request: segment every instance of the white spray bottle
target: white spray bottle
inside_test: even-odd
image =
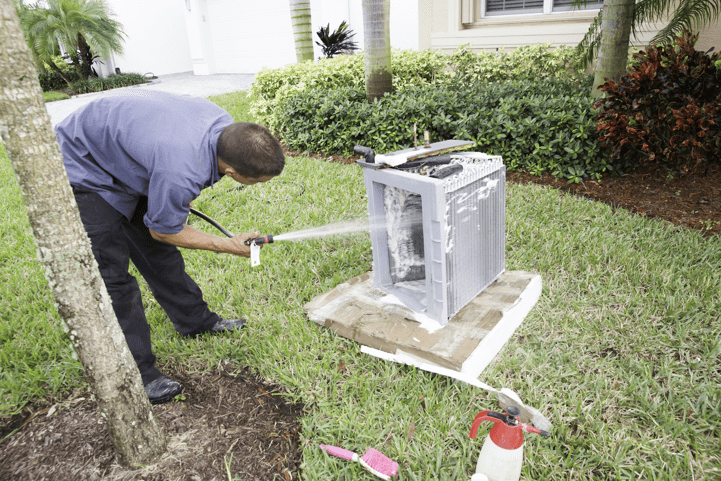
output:
[[[494,425],[485,440],[477,463],[476,472],[473,479],[481,479],[485,476],[490,481],[516,481],[520,479],[523,457],[523,431],[539,434],[545,437],[550,437],[550,433],[520,422],[518,418],[520,411],[516,406],[508,406],[506,414],[489,411],[484,411],[477,414],[474,420],[470,433],[470,438],[476,437],[479,426],[482,421],[492,421]]]

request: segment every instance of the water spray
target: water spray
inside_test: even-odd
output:
[[[371,230],[375,228],[385,228],[384,221],[369,222],[366,220],[358,220],[344,221],[320,227],[305,229],[277,235],[268,235],[244,240],[245,245],[250,246],[254,243],[257,245],[273,243],[277,241],[287,241],[308,239],[327,236],[348,234],[358,232]],[[208,222],[230,238],[234,237],[234,235],[217,222],[206,215],[191,208],[190,212],[198,216]]]

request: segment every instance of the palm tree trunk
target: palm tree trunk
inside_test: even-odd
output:
[[[392,79],[390,33],[389,25],[390,13],[390,0],[363,0],[364,50],[366,93],[367,100],[371,102],[387,93],[392,91]]]
[[[603,93],[597,88],[606,82],[606,79],[618,80],[626,70],[631,30],[634,13],[635,0],[606,0],[603,8],[601,32],[601,40],[592,90],[593,97],[600,97]]]
[[[313,49],[313,44],[311,14],[310,0],[290,0],[291,17],[295,41],[295,45],[297,62],[312,61],[314,56]]]
[[[81,79],[85,80],[89,79],[92,74],[92,53],[90,47],[82,34],[78,33],[77,41],[78,40],[79,59],[81,63],[80,68],[82,75]]]
[[[38,256],[44,264],[47,278],[71,341],[83,365],[98,401],[99,409],[108,426],[119,460],[126,465],[146,464],[158,458],[166,449],[166,439],[154,416],[137,368],[116,318],[79,215],[62,161],[61,153],[42,98],[37,75],[15,11],[13,0],[0,0],[0,92],[0,132],[19,183],[38,250]]]

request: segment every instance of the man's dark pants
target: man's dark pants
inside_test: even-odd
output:
[[[141,197],[132,220],[128,220],[98,194],[73,185],[73,190],[83,223],[92,244],[92,250],[111,299],[115,313],[140,372],[144,385],[156,379],[162,374],[155,366],[155,357],[152,352],[149,328],[142,303],[141,294],[137,281],[129,272],[129,258],[147,282],[155,298],[164,310],[180,334],[190,336],[210,330],[220,318],[208,309],[207,303],[203,299],[201,290],[185,271],[185,264],[181,253],[176,247],[154,240],[143,222],[143,217],[147,211],[147,197]]]

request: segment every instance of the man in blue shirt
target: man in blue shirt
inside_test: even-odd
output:
[[[227,112],[207,100],[144,90],[134,90],[127,93],[104,96],[73,113],[56,126],[56,133],[81,217],[120,325],[140,372],[149,399],[154,403],[166,402],[182,391],[180,383],[163,375],[155,366],[148,326],[137,281],[129,272],[129,259],[134,264],[180,334],[191,337],[204,332],[217,333],[243,328],[244,319],[227,320],[210,311],[199,288],[186,272],[183,257],[177,247],[207,250],[249,257],[250,253],[244,242],[258,233],[240,234],[230,239],[198,231],[186,224],[190,204],[204,188],[211,187],[224,175],[246,185],[267,181],[280,174],[284,166],[284,156],[280,144],[265,127],[250,123],[235,123]]]

